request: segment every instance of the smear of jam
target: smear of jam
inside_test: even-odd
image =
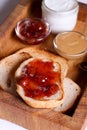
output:
[[[25,94],[26,96],[31,97],[35,99],[40,99],[44,97],[44,96],[48,96],[47,97],[51,96],[56,93],[59,89],[59,87],[56,83],[58,82],[58,78],[60,78],[60,73],[53,71],[54,67],[53,62],[51,61],[43,61],[39,59],[34,59],[34,60],[30,62],[23,68],[21,77],[19,79],[18,83],[24,88]]]
[[[39,20],[32,20],[28,21],[25,21],[25,22],[21,24],[20,30],[20,34],[26,38],[28,39],[35,38],[39,38],[39,39],[45,36],[46,34],[47,29],[46,31],[47,28],[44,22],[43,22]]]

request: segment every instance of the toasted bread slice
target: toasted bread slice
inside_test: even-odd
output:
[[[0,85],[1,89],[2,89],[13,94],[16,94],[16,87],[14,79],[14,73],[17,68],[21,62],[22,62],[26,59],[30,57],[29,53],[23,52],[21,53],[13,54],[5,58],[0,61]]]
[[[54,110],[60,112],[58,111],[63,112],[64,112],[71,108],[80,94],[81,90],[79,86],[80,85],[78,85],[72,80],[68,78],[65,78],[63,82],[64,90],[64,96],[62,100],[60,101],[59,102],[57,106]]]
[[[32,49],[32,47],[28,47],[23,49],[22,49],[17,52],[18,53],[22,52],[26,52],[30,54],[32,57],[37,58],[47,58],[53,60],[54,62],[58,62],[61,66],[61,70],[64,77],[67,75],[68,70],[68,66],[67,61],[63,58],[60,57],[60,56],[52,54],[52,53],[42,50],[40,50],[38,49],[33,47]]]
[[[57,99],[55,100],[50,100],[44,101],[43,99],[43,101],[32,99],[34,98],[30,98],[26,96],[25,97],[25,93],[22,87],[18,85],[17,90],[17,91],[22,98],[26,103],[27,104],[32,107],[37,108],[53,108],[54,111],[63,112],[64,112],[71,108],[75,102],[77,98],[80,94],[81,89],[80,88],[75,82],[68,78],[65,78],[63,82],[64,88],[64,94],[63,99],[62,99],[58,101]],[[56,107],[56,108],[53,107],[57,106]],[[55,98],[55,95],[54,96]]]
[[[57,106],[57,102],[63,98],[63,85],[62,87],[63,80],[61,70],[60,64],[56,62],[53,62],[53,70],[51,71],[59,73],[58,74],[58,76],[55,82],[56,86],[57,84],[58,90],[56,93],[49,96],[45,96],[42,98],[38,100],[36,99],[34,99],[30,97],[26,97],[25,95],[25,91],[23,91],[23,87],[20,85],[18,81],[20,80],[17,80],[21,78],[21,76],[23,77],[24,70],[26,70],[25,67],[26,66],[28,65],[29,67],[32,60],[33,61],[37,59],[38,58],[31,58],[25,61],[21,64],[20,65],[17,70],[15,74],[15,78],[17,82],[17,91],[20,96],[29,104],[33,107],[38,108],[50,108],[55,107]],[[45,63],[47,62],[51,62],[53,60],[51,60],[44,58],[46,59],[42,58],[40,58],[38,59]],[[47,77],[47,71],[46,71],[44,76],[47,78],[46,81],[47,83],[47,79],[49,82],[49,79]],[[47,90],[44,90],[46,92],[48,91],[47,86],[46,85],[46,84],[45,84],[44,88],[46,89],[47,89]],[[27,87],[30,86],[28,87],[32,87],[32,84],[36,83],[34,82],[31,84],[27,85]],[[32,76],[35,78],[38,74],[36,74],[36,72],[37,70],[33,73],[36,75]],[[33,86],[35,86],[35,90],[37,89],[36,84]],[[37,69],[41,67],[43,66],[38,65],[38,68]],[[43,75],[40,74],[38,78],[39,78]],[[24,83],[24,80],[23,78],[23,84],[26,82],[26,79]],[[28,77],[32,78],[30,76]],[[45,85],[46,86],[47,87],[45,88],[45,87]],[[26,73],[25,76],[26,78]],[[32,90],[34,91],[33,88]],[[49,71],[48,73],[50,73]],[[31,74],[30,72],[29,76],[30,74]],[[40,85],[41,87],[41,84]]]

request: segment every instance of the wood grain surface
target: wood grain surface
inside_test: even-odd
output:
[[[28,129],[33,130],[80,130],[84,130],[86,122],[87,114],[87,72],[83,72],[83,71],[79,69],[79,65],[83,60],[87,60],[87,56],[83,57],[78,60],[68,60],[69,68],[67,76],[69,77],[77,83],[81,88],[82,92],[80,97],[76,104],[72,109],[72,110],[67,113],[59,113],[54,111],[50,109],[34,109],[26,105],[21,99],[1,90],[0,91],[0,118],[6,119],[22,126]],[[14,30],[15,27],[17,22],[18,21],[23,18],[28,17],[41,17],[41,0],[21,0],[20,2],[13,11],[3,23],[0,27],[0,60],[5,57],[9,55],[22,48],[29,46],[21,42],[16,36]],[[79,12],[78,19],[76,26],[74,30],[79,31],[87,35],[87,5],[83,4],[79,4],[80,8]],[[43,43],[39,45],[37,45],[33,46],[39,49],[44,49],[53,53],[54,53],[53,47],[52,45],[52,41],[55,36],[56,35],[50,34],[49,38]]]

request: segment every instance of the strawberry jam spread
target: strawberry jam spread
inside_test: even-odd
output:
[[[54,95],[59,89],[59,87],[56,83],[58,82],[58,78],[60,77],[60,73],[57,73],[59,72],[53,70],[54,68],[53,62],[51,61],[43,61],[39,59],[35,59],[31,61],[22,69],[22,73],[21,76],[18,81],[18,84],[22,86],[25,92],[25,95],[29,97],[31,97],[35,99],[40,99],[44,97],[45,96],[49,97],[50,96]]]
[[[21,40],[25,41],[29,44],[35,44],[39,43],[49,36],[50,32],[50,28],[49,24],[45,21],[41,19],[38,18],[34,19],[26,18],[26,19],[19,21],[15,29],[17,35]]]
[[[24,36],[26,38],[35,38],[44,36],[44,35],[46,31],[46,26],[43,22],[37,21],[28,21],[30,22],[26,21],[28,22],[23,23],[23,25],[21,25],[20,32],[20,34]]]

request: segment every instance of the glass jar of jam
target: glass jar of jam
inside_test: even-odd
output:
[[[45,21],[39,18],[35,18],[33,19],[29,18],[25,18],[25,19],[19,21],[16,26],[15,29],[16,35],[23,41],[29,44],[36,44],[40,43],[49,36],[50,32],[50,28],[49,24]]]

